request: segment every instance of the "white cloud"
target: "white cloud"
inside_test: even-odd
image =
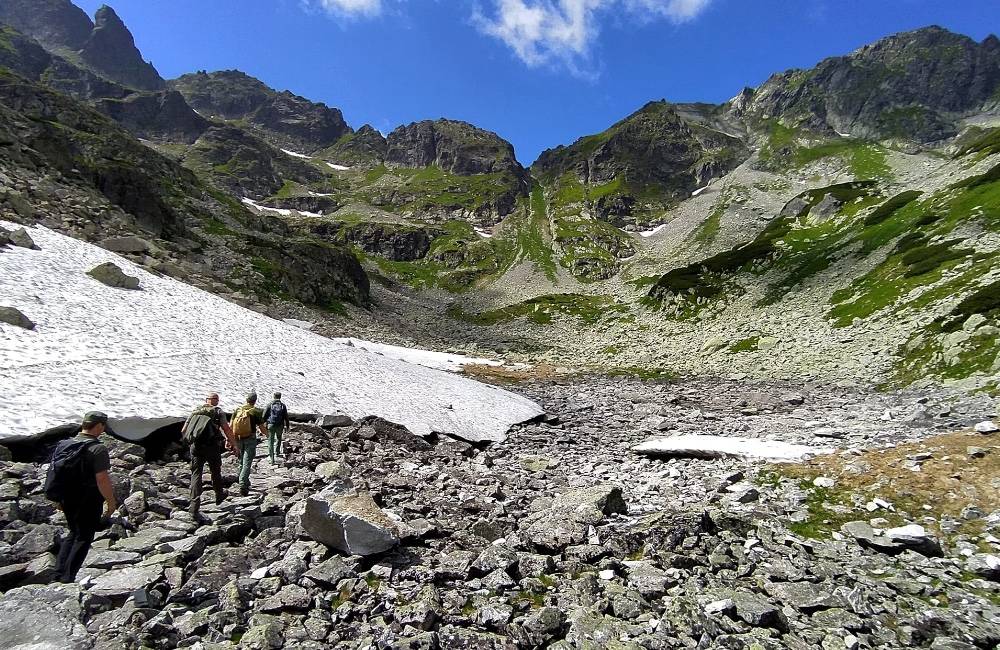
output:
[[[370,17],[379,15],[382,11],[382,0],[303,0],[307,5],[316,7],[334,15],[349,17]]]
[[[663,19],[678,24],[694,19],[708,6],[711,0],[492,0],[494,10],[489,17],[478,11],[474,19],[482,32],[500,40],[513,50],[517,57],[531,67],[549,64],[561,64],[578,74],[588,63],[593,45],[599,36],[601,19],[624,15],[644,21]]]

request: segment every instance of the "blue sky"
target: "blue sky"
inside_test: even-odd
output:
[[[528,165],[542,150],[603,129],[651,100],[722,102],[747,85],[756,86],[774,72],[813,65],[824,57],[842,54],[893,32],[937,24],[980,40],[1000,30],[1000,4],[995,0],[578,0],[169,0],[110,0],[135,36],[138,47],[167,79],[190,71],[238,68],[281,90],[285,89],[341,109],[352,127],[369,123],[386,133],[402,123],[442,117],[465,120],[494,131],[514,144],[519,160]],[[103,3],[98,0],[73,0],[91,15]]]

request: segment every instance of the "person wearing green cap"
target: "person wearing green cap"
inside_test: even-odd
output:
[[[77,574],[84,562],[98,530],[102,529],[102,504],[106,504],[105,517],[109,517],[119,508],[109,471],[111,463],[108,448],[97,440],[102,433],[114,433],[108,424],[108,415],[94,410],[85,414],[79,436],[58,443],[50,462],[50,475],[46,480],[46,495],[54,496],[66,517],[69,533],[63,540],[59,551],[56,570],[56,580],[67,583],[74,582]]]

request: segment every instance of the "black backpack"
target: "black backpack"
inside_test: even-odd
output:
[[[267,421],[268,425],[284,424],[287,416],[287,407],[280,401],[276,400],[271,402],[267,408]]]
[[[82,441],[74,439],[61,441],[53,452],[48,469],[44,486],[44,492],[47,498],[56,502],[64,502],[70,494],[79,494],[87,479],[84,475],[84,454],[90,446],[97,443],[96,439]]]

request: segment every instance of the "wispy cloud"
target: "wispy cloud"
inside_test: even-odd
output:
[[[316,8],[338,17],[372,17],[381,14],[383,9],[383,0],[303,0],[303,4],[310,8]]]
[[[482,32],[503,42],[528,66],[561,65],[578,74],[586,75],[591,66],[592,49],[599,36],[601,22],[606,19],[632,18],[642,21],[663,20],[678,24],[692,20],[704,11],[712,0],[492,0],[493,9],[488,15],[479,10],[473,18]]]

